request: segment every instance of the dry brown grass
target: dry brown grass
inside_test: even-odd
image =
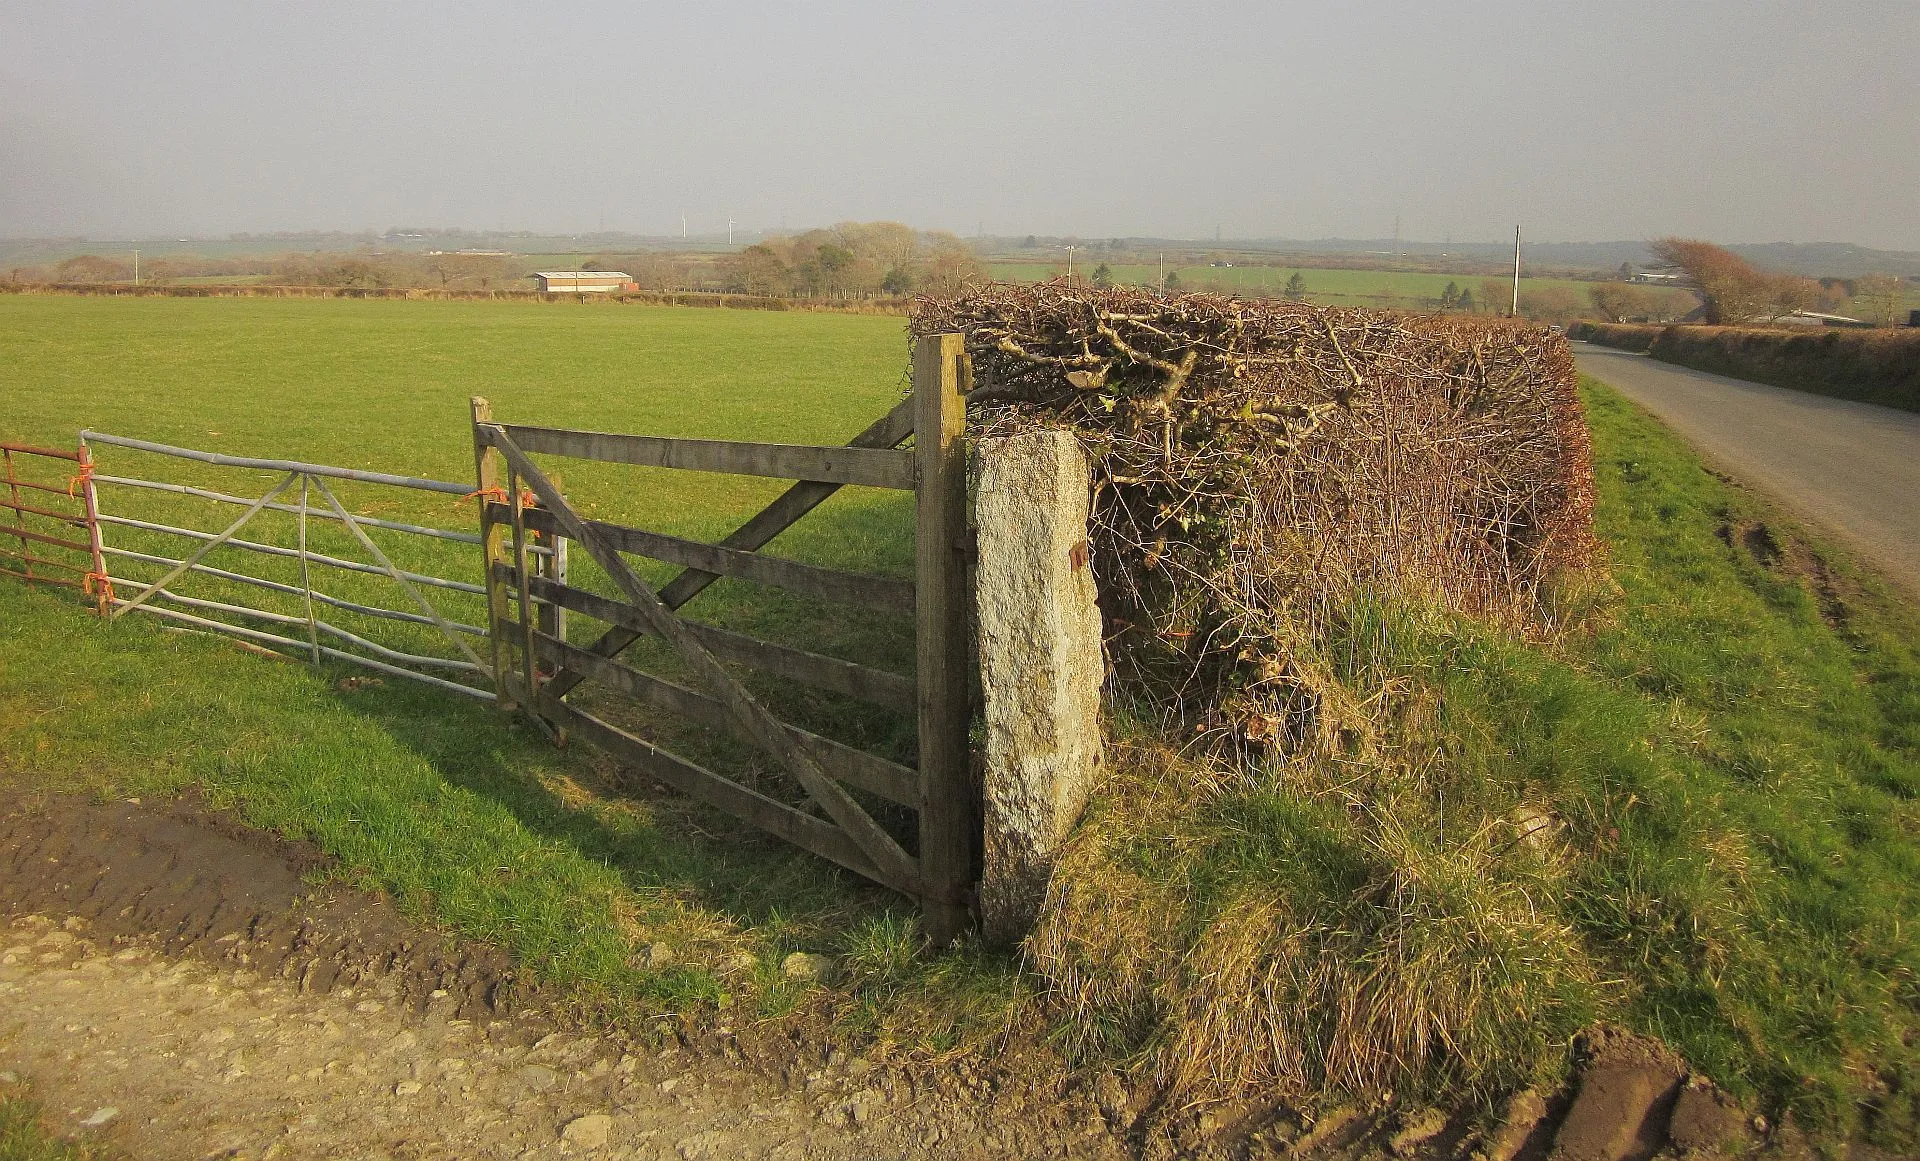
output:
[[[1432,844],[1399,821],[1424,813],[1397,799],[1388,780],[1420,781],[1421,773],[1388,761],[1360,780],[1352,767],[1329,761],[1292,763],[1281,773],[1227,772],[1219,758],[1182,757],[1163,744],[1135,736],[1119,746],[1104,810],[1082,827],[1055,876],[1050,899],[1027,951],[1082,1055],[1126,1058],[1175,1103],[1204,1103],[1262,1093],[1297,1102],[1326,1093],[1447,1093],[1483,1097],[1532,1080],[1597,992],[1599,975],[1573,931],[1540,897],[1558,888],[1565,858],[1551,834],[1527,838],[1538,813],[1481,825],[1463,842]]]

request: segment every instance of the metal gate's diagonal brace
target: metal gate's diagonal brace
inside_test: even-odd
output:
[[[216,548],[233,538],[252,518],[291,486],[299,476],[300,472],[289,472],[282,480],[255,502],[220,534],[204,544],[152,584],[112,610],[109,619],[116,619],[125,613],[140,606],[175,580],[188,572]]]
[[[498,424],[480,428],[525,480],[567,535],[583,544],[653,628],[686,661],[726,707],[744,738],[780,760],[833,819],[901,892],[917,897],[921,892],[918,864],[788,735],[783,724],[768,711],[689,633],[683,623],[634,572],[622,556],[582,522],[542,471]]]
[[[717,544],[721,547],[756,552],[843,487],[837,483],[806,481],[798,482]],[[848,442],[846,446],[864,448],[894,448],[914,434],[914,403],[910,397]],[[658,597],[669,610],[679,609],[719,578],[719,574],[688,567],[659,589]],[[585,648],[603,658],[615,657],[643,635],[631,629],[614,625]],[[544,689],[552,696],[563,697],[585,679],[585,675],[563,667],[548,680]]]
[[[327,501],[336,515],[381,568],[411,596],[423,614],[430,618],[448,640],[474,664],[484,670],[488,667],[447,622],[434,605],[409,581],[401,573],[340,502],[325,482],[317,476],[312,478],[313,485]]]

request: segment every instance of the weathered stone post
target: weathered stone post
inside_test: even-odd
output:
[[[1103,758],[1098,706],[1104,674],[1100,622],[1087,548],[1089,470],[1085,455],[1072,435],[1054,429],[982,441],[977,450],[976,515],[978,555],[975,589],[986,739],[984,787],[984,860],[980,896],[985,936],[998,944],[1015,944],[1028,933],[1043,901],[1056,852],[1080,814]]]

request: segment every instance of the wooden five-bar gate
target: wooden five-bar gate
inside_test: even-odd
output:
[[[500,695],[553,728],[589,741],[637,771],[921,902],[928,934],[944,943],[966,926],[979,821],[968,761],[964,407],[970,372],[961,335],[921,338],[913,349],[913,395],[841,448],[732,442],[567,430],[495,421],[486,400],[474,398],[472,414],[493,666]],[[714,545],[584,518],[532,455],[797,480],[775,501]],[[834,600],[913,614],[917,671],[914,679],[691,622],[676,611],[722,575]],[[916,498],[915,574],[912,582],[841,572],[759,554],[758,550],[846,484],[912,491]],[[805,802],[791,805],[705,768],[568,701],[570,692],[588,683],[700,724],[726,730],[772,759],[804,789]],[[729,670],[729,663],[915,714],[918,768],[906,766],[784,723]],[[571,540],[591,555],[618,591],[617,599],[567,584],[529,550],[536,536]],[[658,635],[685,664],[702,688],[690,689],[616,660],[644,635]],[[916,812],[914,849],[910,851],[857,800],[849,787]],[[569,644],[560,619],[565,609],[608,625],[590,645]],[[681,566],[683,571],[656,590],[624,558],[629,553]]]

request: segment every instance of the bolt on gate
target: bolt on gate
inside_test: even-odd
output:
[[[912,396],[842,447],[733,442],[591,432],[496,422],[486,399],[473,399],[472,414],[493,663],[500,695],[553,728],[581,736],[639,772],[920,902],[929,935],[943,944],[966,927],[979,815],[969,773],[965,549],[965,394],[971,375],[962,335],[948,334],[919,339],[913,353]],[[714,545],[581,517],[532,457],[535,453],[611,463],[797,480],[776,500]],[[685,620],[677,611],[722,575],[844,602],[913,614],[917,676],[910,678]],[[849,483],[910,491],[915,495],[915,576],[911,582],[815,567],[757,551]],[[698,724],[727,731],[774,760],[805,792],[806,802],[794,806],[710,771],[566,700],[586,681]],[[915,714],[918,768],[908,767],[780,721],[727,667],[729,663]],[[620,592],[620,600],[601,596],[548,574],[527,547],[535,532],[583,547]],[[662,638],[705,689],[689,689],[615,659],[645,634]],[[848,786],[906,807],[917,814],[917,852],[909,853],[848,790]],[[609,626],[591,645],[575,646],[552,628],[561,609],[583,614]],[[626,552],[684,569],[656,591],[624,559]]]

